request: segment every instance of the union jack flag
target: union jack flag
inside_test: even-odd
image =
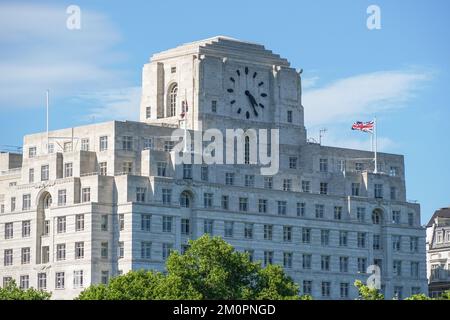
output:
[[[354,123],[353,124],[351,128],[353,130],[359,130],[364,132],[373,133],[374,127],[374,121],[364,122],[358,121]]]

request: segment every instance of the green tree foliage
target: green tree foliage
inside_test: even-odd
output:
[[[93,285],[82,292],[77,299],[84,300],[109,300],[170,299],[174,300],[181,299],[195,300],[204,299],[302,299],[309,300],[309,296],[299,297],[298,292],[298,286],[286,275],[281,267],[273,265],[263,268],[258,263],[250,262],[248,254],[235,251],[233,247],[219,237],[210,238],[207,234],[194,241],[190,241],[190,248],[183,254],[173,251],[166,262],[167,274],[150,271],[133,271],[121,276],[111,279],[109,285]]]
[[[416,294],[409,297],[404,300],[433,300],[433,299],[422,293],[423,294]]]
[[[363,282],[357,279],[354,283],[355,287],[357,288],[359,293],[360,299],[365,300],[384,300],[384,295],[380,293],[378,289],[374,288],[371,288],[363,284]]]
[[[14,280],[12,280],[4,287],[0,289],[0,300],[49,300],[52,294],[41,290],[37,290],[33,288],[31,288],[24,290],[20,289],[16,284]]]

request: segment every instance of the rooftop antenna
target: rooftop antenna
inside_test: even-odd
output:
[[[321,146],[322,142],[322,138],[325,134],[327,131],[327,129],[325,128],[321,129],[320,128],[319,135],[319,143]]]

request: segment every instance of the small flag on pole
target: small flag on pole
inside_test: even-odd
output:
[[[182,111],[180,115],[182,119],[183,118],[185,117],[187,112],[188,112],[188,107],[187,100],[183,101],[182,102]]]
[[[353,130],[357,130],[369,133],[373,133],[374,129],[374,121],[364,122],[358,121],[354,123],[353,124],[351,128]]]

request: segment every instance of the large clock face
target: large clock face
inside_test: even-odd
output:
[[[227,93],[229,97],[229,103],[233,111],[247,119],[256,118],[261,115],[263,111],[268,105],[268,94],[267,92],[268,84],[264,81],[263,77],[259,75],[257,71],[253,70],[246,66],[241,68],[236,68],[229,76],[227,89]]]

